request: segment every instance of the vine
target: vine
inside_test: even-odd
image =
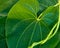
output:
[[[43,40],[38,42],[35,42],[30,46],[28,48],[33,48],[34,46],[37,46],[38,44],[41,44],[41,45],[47,42],[49,39],[51,39],[57,32],[59,28],[59,25],[60,25],[60,0],[58,0],[58,3],[56,5],[53,6],[56,7],[59,6],[59,17],[58,17],[58,22],[53,26],[53,28],[51,29],[50,33],[47,35],[47,37]],[[56,29],[54,30],[54,29]],[[38,17],[39,18],[39,17]],[[39,20],[39,19],[38,20]],[[53,33],[54,32],[54,33]]]

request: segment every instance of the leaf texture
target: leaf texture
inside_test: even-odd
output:
[[[17,2],[12,8],[8,14],[8,16],[6,22],[6,33],[7,39],[6,39],[8,46],[8,48],[27,48],[33,44],[34,42],[38,42],[45,39],[54,25],[57,23],[59,14],[58,11],[59,13],[58,9],[58,5],[57,7],[51,6],[49,7],[45,10],[37,17],[37,13],[38,13],[40,9],[39,6],[40,8],[39,3],[37,0],[28,0],[30,1],[26,0],[21,0]],[[60,40],[56,40],[59,39],[57,37],[59,35],[55,35],[57,36],[51,39],[48,41],[46,41],[48,42],[42,45],[40,43],[37,47],[36,45],[35,48],[54,48],[59,41]]]

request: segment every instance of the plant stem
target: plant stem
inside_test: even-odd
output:
[[[58,0],[58,3],[56,5],[53,6],[55,7],[59,5],[59,17],[58,17],[58,22],[53,26],[53,28],[51,29],[50,33],[47,35],[47,37],[43,40],[38,42],[35,42],[30,46],[28,48],[33,48],[35,46],[39,44],[43,44],[48,41],[49,39],[51,39],[57,32],[59,28],[59,24],[60,24],[60,0]],[[43,15],[41,14],[38,18],[39,21],[39,18]],[[56,30],[54,31],[54,29]],[[53,31],[55,32],[53,33]],[[55,28],[56,28],[56,29]],[[53,33],[53,34],[52,33]]]
[[[59,24],[60,22],[60,0],[58,0],[59,4]]]

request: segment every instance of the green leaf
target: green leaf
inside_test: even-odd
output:
[[[59,41],[56,45],[56,47],[54,48],[60,48],[60,27],[58,31],[58,36],[57,37]]]
[[[59,42],[56,47],[56,48],[60,48],[60,42]]]
[[[0,0],[0,16],[4,16],[2,17],[7,16],[8,13],[11,8],[18,0]]]
[[[37,17],[37,13],[38,13],[40,9],[39,8],[39,2],[36,0],[28,0],[30,1],[26,0],[21,0],[15,4],[9,12],[8,15],[6,23],[6,34],[7,38],[6,39],[8,47],[9,48],[27,48],[33,44],[33,43],[41,41],[45,39],[50,32],[50,31],[57,22],[58,20],[58,5],[57,7],[53,6],[51,6],[49,7],[38,16]],[[53,48],[57,45],[55,44],[60,40],[57,40],[57,36],[55,37],[49,41],[47,41],[47,43],[44,45],[42,45],[42,43],[37,46],[38,47],[34,46],[37,48],[46,48],[46,44],[49,45],[47,47]]]
[[[46,9],[48,8],[46,7],[52,6],[58,3],[58,0],[38,0],[39,2],[40,8],[40,12],[39,10],[38,14],[42,12]]]
[[[15,4],[17,0],[0,0],[0,48],[7,48],[6,38],[5,33],[5,23],[7,14],[12,6],[14,5],[12,4]]]
[[[0,15],[0,48],[7,48],[7,46],[5,38],[5,23],[6,17],[1,17]]]
[[[9,8],[18,0],[1,0],[0,3],[0,12],[5,11],[3,10],[8,10],[8,8]]]

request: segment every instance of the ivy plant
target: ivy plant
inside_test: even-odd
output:
[[[1,26],[0,24],[1,27],[0,28],[0,34],[1,42],[0,47],[3,48],[60,48],[60,37],[59,39],[60,35],[60,0],[19,0],[17,3],[17,0],[14,0],[15,2],[16,3],[8,4],[7,4],[5,8],[2,8],[0,9],[1,13],[7,13],[7,17],[5,18],[1,18],[4,16],[1,17],[0,22]],[[2,3],[4,4],[0,3],[2,4],[0,7],[2,6],[2,7],[6,4]],[[11,4],[11,7],[9,8],[7,7]],[[9,1],[13,1],[13,0],[9,0]],[[6,11],[5,9],[6,7]],[[5,41],[2,41],[3,40]]]

